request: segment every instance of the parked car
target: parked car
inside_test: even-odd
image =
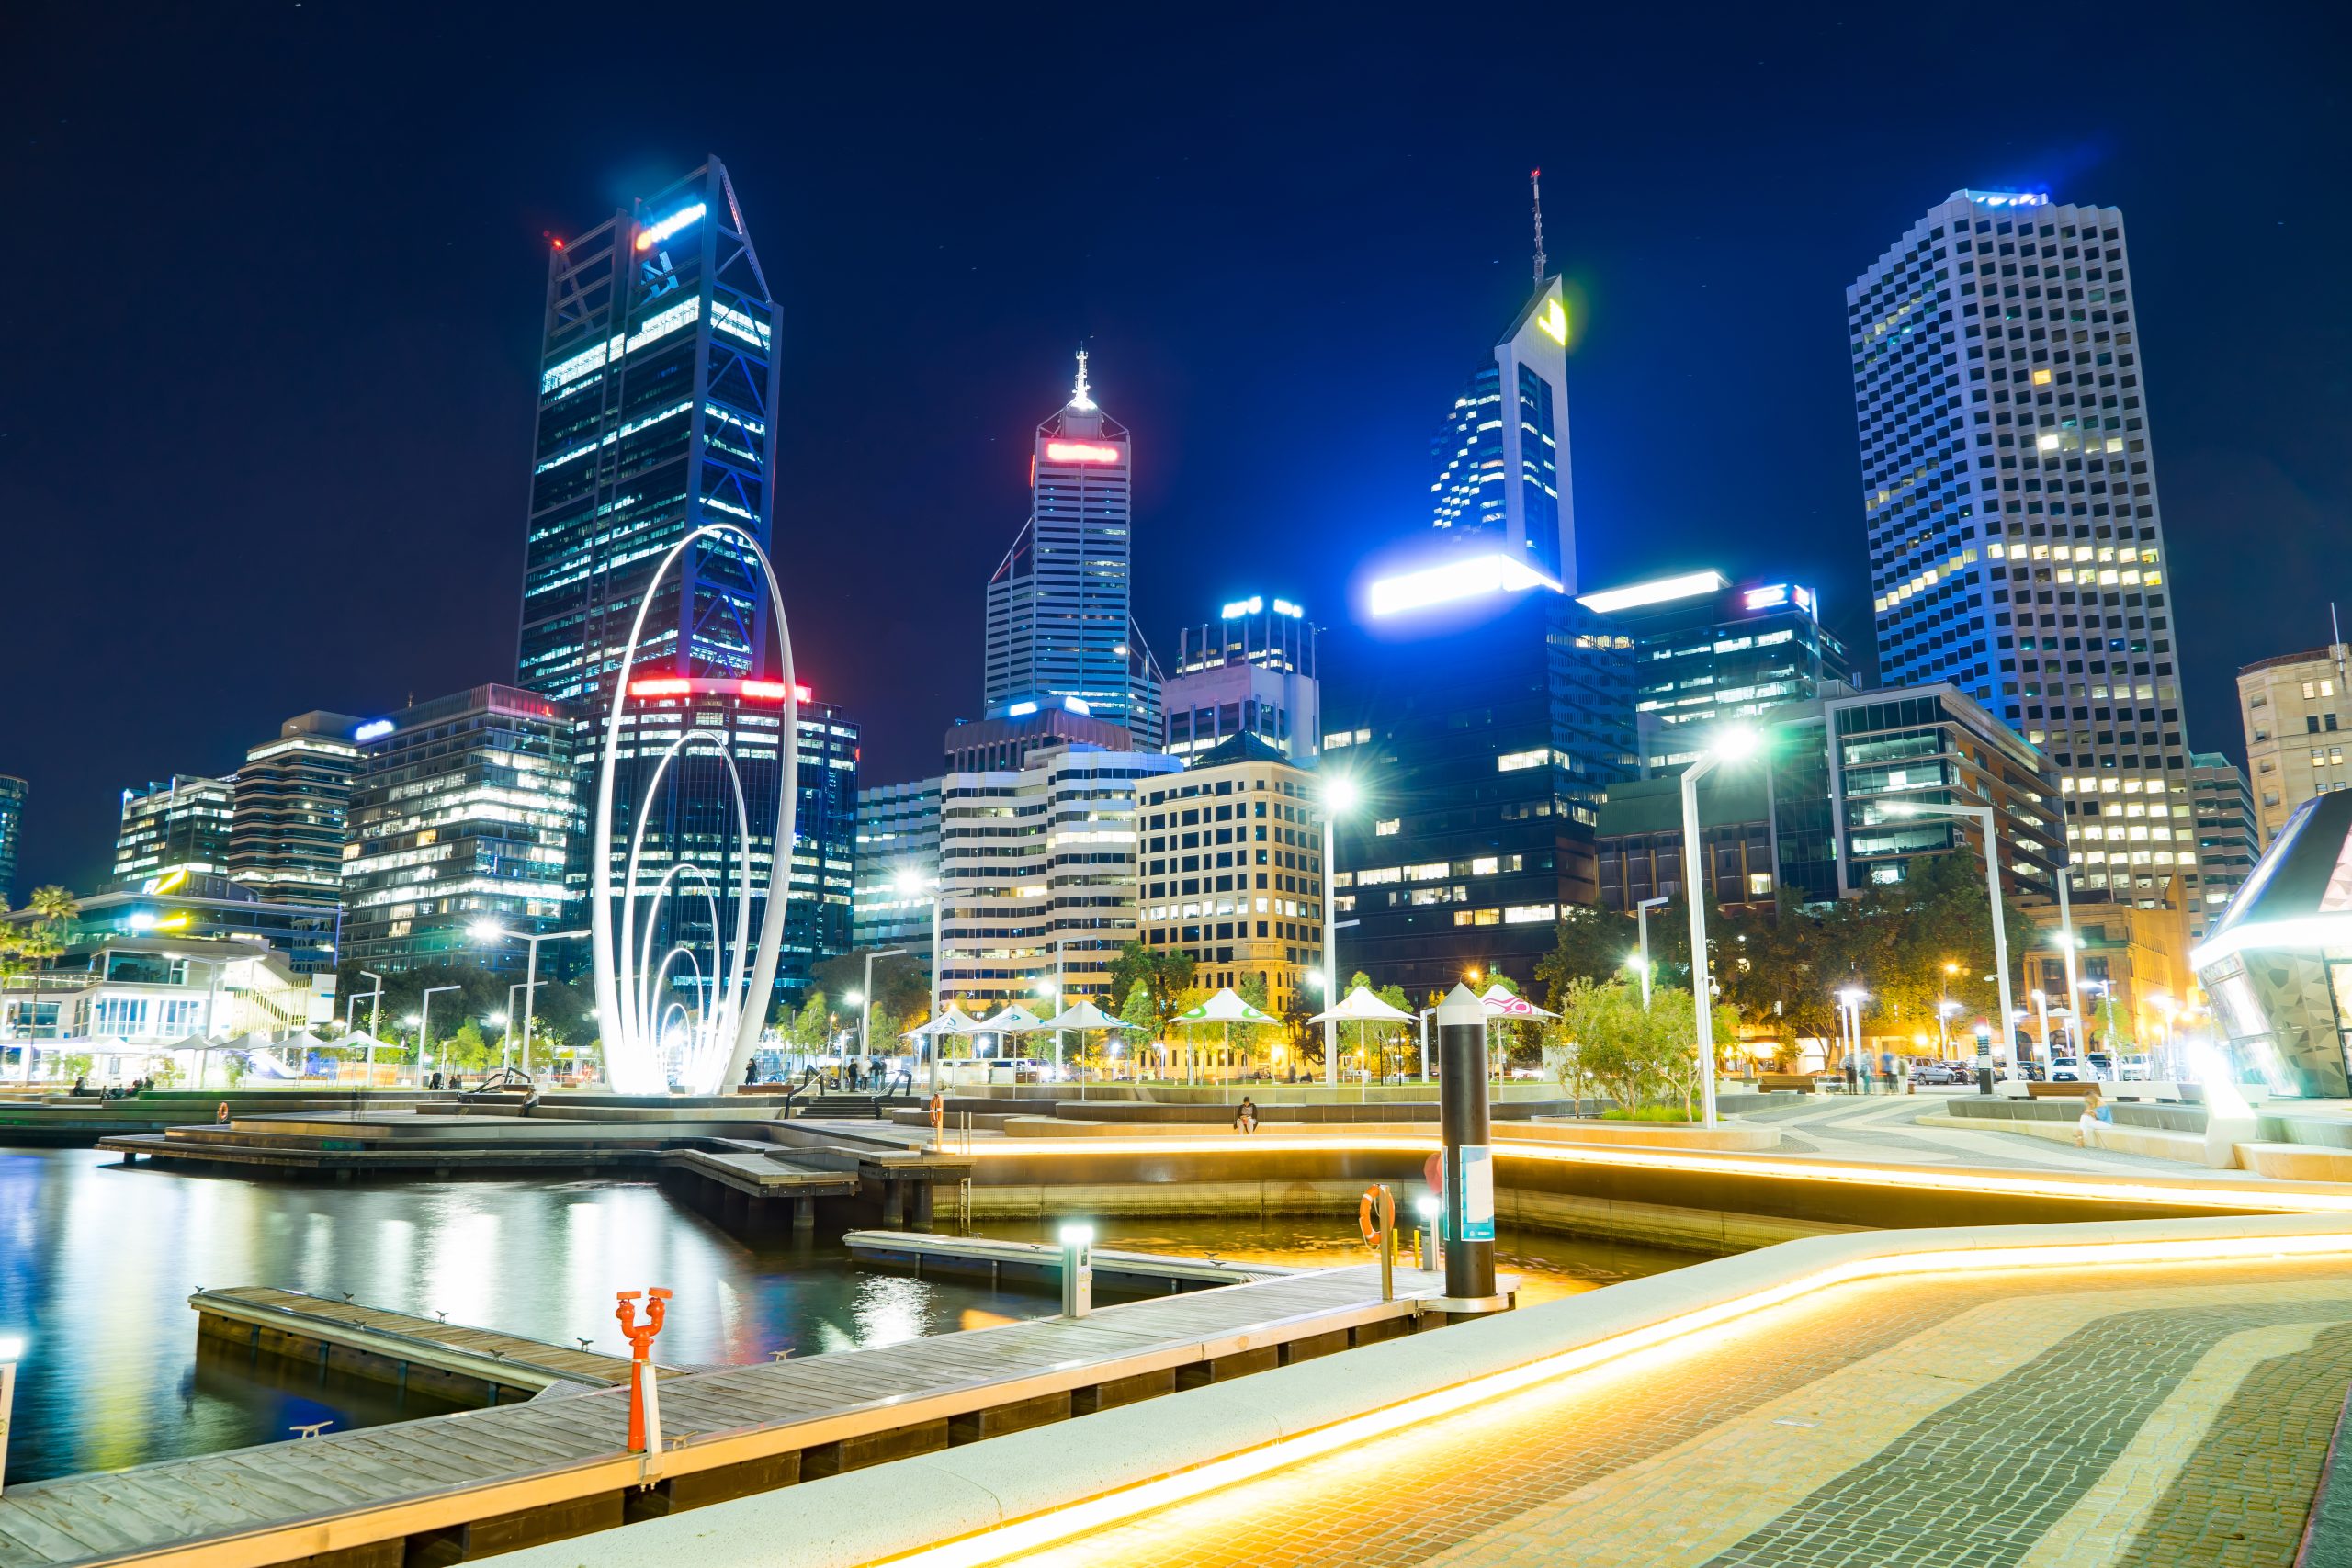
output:
[[[2153,1078],[2153,1065],[2151,1057],[2145,1055],[2127,1055],[2119,1058],[2117,1064],[2117,1080],[2124,1082],[2148,1082]]]
[[[2095,1076],[2103,1080],[2113,1080],[2115,1077],[2114,1057],[2108,1052],[2093,1051],[2085,1054],[2085,1059],[2089,1065]]]
[[[2049,1080],[2052,1082],[2090,1082],[2095,1076],[2086,1062],[2080,1058],[2063,1058],[2052,1062],[2049,1070]]]

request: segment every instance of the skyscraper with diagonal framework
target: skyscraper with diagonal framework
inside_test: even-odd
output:
[[[729,522],[768,542],[778,375],[772,349],[780,321],[725,166],[714,156],[691,175],[577,238],[555,241],[550,255],[518,657],[518,684],[600,717],[639,604],[663,554],[702,525]],[[740,678],[765,672],[763,598],[737,550],[709,543],[694,548],[649,610],[637,665],[684,677]]]

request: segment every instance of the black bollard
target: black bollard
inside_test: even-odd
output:
[[[1495,1295],[1494,1195],[1487,1095],[1486,1012],[1476,994],[1459,983],[1439,1006],[1436,1016],[1440,1066],[1441,1125],[1446,1182],[1442,1222],[1445,1228],[1444,1267],[1446,1295],[1459,1299],[1484,1299]]]

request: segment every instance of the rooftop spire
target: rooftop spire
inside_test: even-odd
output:
[[[1541,203],[1541,168],[1531,169],[1530,178],[1533,205],[1534,244],[1533,275],[1536,286],[1541,288],[1548,272],[1544,248]]]
[[[1087,372],[1088,352],[1081,347],[1077,353],[1077,374],[1074,392],[1069,406],[1082,410],[1091,410],[1095,406],[1091,398]]]

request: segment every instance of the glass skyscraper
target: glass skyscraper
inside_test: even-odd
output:
[[[1157,750],[1162,743],[1159,701],[1160,675],[1131,617],[1132,443],[1128,429],[1111,418],[1090,397],[1085,353],[1080,350],[1075,391],[1063,409],[1037,427],[1031,458],[1032,513],[987,587],[984,701],[988,706],[1031,698],[1077,698],[1092,716],[1126,727],[1139,748]]]
[[[24,806],[28,791],[28,781],[15,775],[0,774],[0,905],[13,897]]]
[[[1559,278],[1544,276],[1493,351],[1494,364],[1475,371],[1432,443],[1437,470],[1431,486],[1433,526],[1459,537],[1491,541],[1514,561],[1574,592],[1576,560],[1565,367],[1569,324]]]
[[[2056,204],[2046,194],[1959,191],[1930,209],[1849,287],[1849,330],[1881,682],[1892,685],[1948,680],[2051,757],[2060,778],[2075,890],[2154,906],[2179,874],[2194,908],[2201,902],[2189,755],[2183,727],[2176,639],[2121,213],[2113,208]]]
[[[725,168],[715,157],[692,175],[578,238],[556,242],[550,256],[518,657],[518,684],[601,718],[637,607],[662,555],[706,523],[733,523],[767,544],[778,376],[772,347],[780,322]],[[637,671],[737,678],[762,673],[765,597],[735,548],[706,544],[667,578],[645,623]]]

